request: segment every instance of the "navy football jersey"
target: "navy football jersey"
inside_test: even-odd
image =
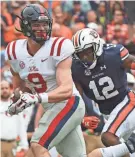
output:
[[[128,57],[129,54],[127,49],[125,48],[121,45],[105,44],[103,48],[103,52],[101,56],[98,58],[97,63],[94,69],[89,70],[85,68],[83,64],[79,60],[75,59],[73,59],[72,70],[72,75],[74,82],[79,83],[83,89],[84,93],[91,99],[98,103],[101,112],[105,114],[110,114],[110,113],[115,107],[118,104],[123,100],[126,95],[128,91],[127,81],[126,72],[122,65],[124,59]]]

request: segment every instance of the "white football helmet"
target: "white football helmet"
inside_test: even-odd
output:
[[[75,35],[74,35],[72,39],[75,50],[75,54],[77,55],[77,53],[84,52],[82,51],[90,47],[94,47],[93,48],[94,59],[93,64],[90,69],[95,67],[97,58],[102,54],[103,49],[103,45],[105,42],[100,38],[98,33],[94,30],[89,28],[84,28],[84,29],[77,31]]]

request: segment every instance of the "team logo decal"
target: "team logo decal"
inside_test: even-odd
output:
[[[35,66],[30,66],[29,68],[29,72],[35,71],[39,71],[37,67]]]
[[[91,74],[91,73],[90,69],[85,69],[85,71],[84,72],[86,76],[90,76]]]
[[[20,61],[19,65],[21,69],[24,69],[25,67],[25,63],[22,61]]]
[[[102,66],[100,68],[101,70],[106,69],[106,65]]]

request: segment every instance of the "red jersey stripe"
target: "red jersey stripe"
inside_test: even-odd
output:
[[[11,43],[9,43],[7,47],[7,52],[9,61],[10,60],[12,60],[10,54],[10,47]]]
[[[15,52],[15,48],[16,42],[15,40],[12,47],[12,52],[14,59],[17,59]]]
[[[60,56],[61,48],[62,44],[66,38],[63,38],[59,43],[58,47],[57,56]]]
[[[51,50],[50,56],[53,56],[54,52],[54,48],[56,44],[56,42],[57,42],[59,38],[57,37],[54,41],[52,45]]]

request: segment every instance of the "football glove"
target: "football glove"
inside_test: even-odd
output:
[[[97,117],[93,116],[87,116],[89,117],[84,117],[82,123],[85,128],[90,129],[96,129],[97,128],[100,121]]]
[[[8,108],[8,112],[10,115],[14,115],[20,113],[21,112],[26,108],[32,105],[33,104],[35,104],[39,102],[39,100],[38,95],[34,95],[29,93],[24,92],[26,93],[21,93],[21,95],[18,101],[16,102],[12,102],[12,103]]]

